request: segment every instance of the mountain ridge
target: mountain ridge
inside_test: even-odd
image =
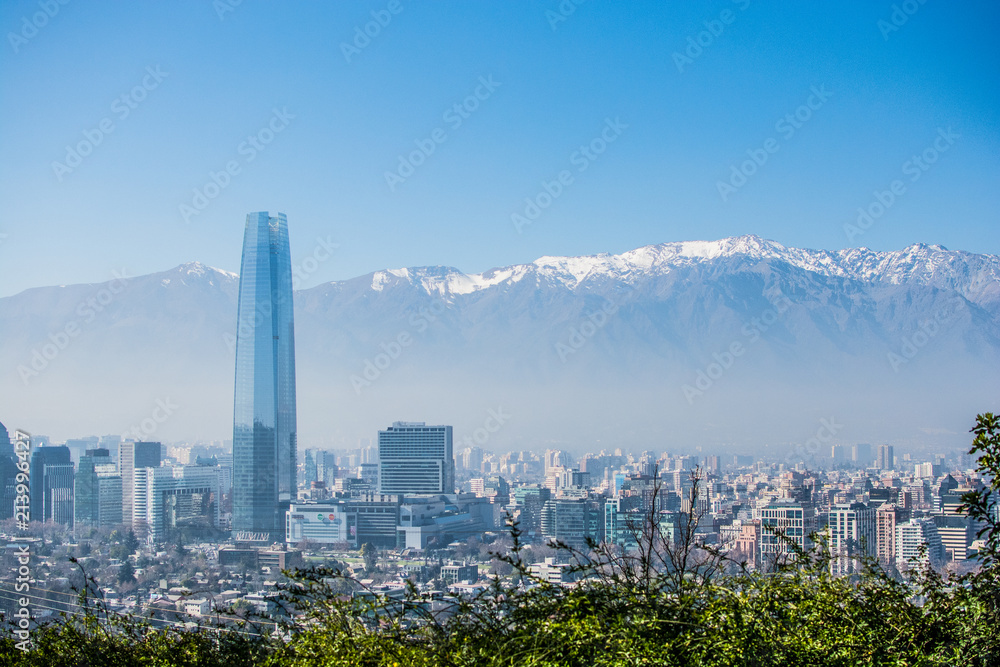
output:
[[[653,244],[622,253],[572,257],[542,257],[532,262],[467,274],[451,266],[388,269],[295,291],[295,310],[301,442],[325,445],[352,443],[397,419],[423,419],[475,429],[477,413],[501,405],[522,415],[494,437],[493,448],[533,448],[544,442],[572,449],[594,441],[737,443],[765,447],[771,439],[794,441],[818,414],[848,416],[854,430],[841,436],[863,440],[889,437],[900,427],[919,444],[928,432],[959,434],[965,413],[994,409],[1000,383],[983,369],[1000,365],[1000,258],[919,243],[897,251],[795,249],[751,235],[719,240]],[[190,261],[167,271],[128,278],[121,293],[110,294],[111,283],[34,288],[0,301],[0,405],[45,431],[128,432],[157,398],[187,396],[187,408],[149,437],[204,435],[224,439],[231,426],[237,274]],[[686,391],[715,369],[720,357],[729,364],[704,393]],[[731,360],[726,356],[736,342],[746,352]],[[904,428],[885,423],[890,412]],[[63,337],[69,323],[79,332]]]

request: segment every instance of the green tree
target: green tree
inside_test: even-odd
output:
[[[370,573],[374,571],[377,565],[378,556],[376,548],[370,543],[365,542],[361,549],[361,556],[364,562],[366,571]]]
[[[117,580],[119,584],[134,583],[136,582],[134,566],[133,568],[130,560],[125,560],[121,567],[119,569],[117,575]]]
[[[977,423],[970,431],[975,434],[970,454],[979,454],[977,469],[983,476],[985,484],[982,488],[965,493],[962,497],[963,504],[958,508],[971,518],[980,522],[983,526],[977,536],[985,539],[986,547],[979,557],[986,568],[997,563],[1000,558],[1000,524],[997,519],[1000,494],[1000,417],[990,412],[977,416]]]
[[[136,553],[140,545],[139,541],[133,530],[130,529],[123,539],[122,543],[125,549],[127,555],[132,555]]]

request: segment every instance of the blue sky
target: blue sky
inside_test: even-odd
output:
[[[992,2],[908,1],[894,14],[893,2],[765,3],[753,0],[688,3],[533,0],[522,2],[241,2],[101,3],[39,0],[0,5],[0,84],[4,93],[0,114],[0,194],[5,210],[0,231],[0,297],[34,286],[109,280],[114,269],[146,274],[195,260],[237,272],[246,212],[283,210],[288,216],[294,262],[313,254],[318,238],[340,244],[332,259],[318,265],[303,286],[393,267],[442,264],[473,272],[547,256],[619,252],[652,243],[754,233],[793,246],[833,249],[859,245],[888,250],[923,241],[976,252],[1000,253],[1000,111],[998,107],[1000,6]],[[844,229],[897,179],[902,192],[861,235]],[[385,177],[420,145],[434,147],[402,181]],[[511,216],[526,213],[526,198],[548,206],[519,231]],[[756,155],[744,183],[731,172]],[[907,161],[926,152],[936,161],[918,168]],[[71,167],[66,147],[90,151]]]

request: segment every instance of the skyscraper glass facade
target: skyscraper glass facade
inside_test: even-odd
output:
[[[0,422],[0,521],[14,517],[14,503],[16,496],[16,476],[18,471],[14,449],[7,430]]]
[[[32,451],[30,462],[30,516],[32,521],[46,521],[55,520],[65,523],[72,523],[73,466],[71,462],[70,450],[64,446],[40,447]],[[66,516],[68,501],[68,517]]]
[[[238,305],[233,452],[233,532],[236,539],[284,541],[285,512],[296,495],[296,410],[292,276],[286,216],[280,213],[274,216],[261,212],[247,215],[243,250]]]

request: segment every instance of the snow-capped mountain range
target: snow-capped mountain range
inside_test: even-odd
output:
[[[939,245],[915,244],[900,251],[880,252],[862,248],[831,251],[790,248],[754,235],[748,235],[713,241],[687,241],[646,246],[617,255],[603,254],[580,257],[543,257],[530,264],[495,269],[479,274],[466,274],[458,270],[402,269],[379,271],[372,274],[372,289],[380,290],[395,278],[418,282],[430,293],[443,296],[462,295],[496,286],[518,282],[528,278],[573,290],[612,281],[633,286],[653,276],[664,275],[680,268],[731,258],[739,258],[748,264],[772,261],[828,277],[845,278],[862,282],[897,284],[911,283],[960,290],[965,298],[994,300],[1000,297],[1000,257],[951,251]]]
[[[791,248],[751,235],[720,240],[664,243],[613,255],[550,257],[470,275],[449,267],[394,268],[295,292],[300,443],[304,446],[353,446],[396,419],[412,419],[455,424],[458,449],[499,405],[513,416],[481,446],[498,450],[558,446],[570,449],[770,448],[778,454],[814,435],[821,417],[842,420],[844,442],[892,440],[903,446],[959,446],[976,411],[995,410],[1000,396],[1000,258],[921,244],[890,252],[855,249],[828,251]],[[148,438],[227,438],[230,429],[238,275],[194,262],[163,273],[117,279],[105,284],[36,288],[0,300],[0,418],[17,426],[68,438],[96,432],[131,432],[165,396],[183,405]]]

